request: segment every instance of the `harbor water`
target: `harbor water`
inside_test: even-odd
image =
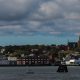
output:
[[[68,66],[68,72],[64,72],[60,73],[56,72],[58,68],[58,66],[47,66],[41,67],[43,66],[39,67],[40,66],[36,67],[30,67],[32,66],[28,67],[29,66],[25,67],[0,67],[0,80],[80,80],[80,66]]]

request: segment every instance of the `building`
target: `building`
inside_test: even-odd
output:
[[[64,50],[64,51],[68,50],[68,46],[66,45],[58,45],[58,47],[60,50]]]
[[[80,54],[77,52],[67,55],[65,59],[66,65],[80,65]]]
[[[78,44],[78,48],[80,48],[80,35],[79,37]]]
[[[8,60],[11,61],[17,61],[17,57],[8,57]]]
[[[49,65],[49,60],[47,56],[36,56],[32,57],[27,57],[26,60],[26,65],[44,65],[42,66],[46,65]]]
[[[75,59],[71,59],[68,61],[66,61],[66,65],[76,65],[76,60]]]
[[[9,65],[13,65],[13,66],[17,65],[17,57],[8,57]]]
[[[1,53],[4,53],[5,49],[6,48],[2,48],[1,51]]]
[[[0,60],[0,66],[5,65],[9,65],[11,63],[7,60]]]
[[[80,65],[80,59],[79,57],[77,61],[76,59],[76,64]]]
[[[78,46],[77,42],[68,42],[68,45],[69,49],[73,49],[78,47]]]
[[[18,58],[17,61],[17,65],[26,65],[26,58]]]
[[[17,65],[23,65],[34,66],[38,66],[42,65],[42,66],[46,65],[50,65],[49,60],[47,56],[29,56],[25,58],[21,58],[17,59]]]
[[[80,48],[80,37],[79,35],[79,40],[76,42],[68,42],[68,49]]]

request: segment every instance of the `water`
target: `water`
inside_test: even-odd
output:
[[[44,67],[0,67],[0,80],[80,80],[80,67],[78,66],[69,66],[68,69],[69,72],[67,73],[58,73],[56,72],[58,67],[54,66],[48,66]],[[32,73],[27,73],[30,72]]]

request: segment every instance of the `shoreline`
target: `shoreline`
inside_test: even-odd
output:
[[[0,67],[39,67],[52,66],[60,66],[58,65],[0,65]],[[65,65],[68,66],[80,66],[80,65]]]

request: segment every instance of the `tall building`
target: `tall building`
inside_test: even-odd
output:
[[[78,47],[78,46],[77,42],[68,42],[68,49],[74,49]]]
[[[79,49],[80,47],[80,36],[79,34],[78,46]]]
[[[80,36],[79,34],[79,38],[77,42],[69,42],[68,40],[68,51],[69,49],[80,48]]]

